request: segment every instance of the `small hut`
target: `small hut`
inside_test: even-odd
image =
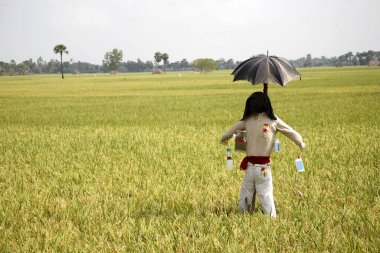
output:
[[[154,74],[164,74],[166,73],[162,70],[160,69],[156,69],[151,73]]]

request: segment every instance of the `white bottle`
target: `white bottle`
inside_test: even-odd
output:
[[[304,165],[302,159],[300,155],[298,155],[297,159],[295,161],[296,168],[298,172],[302,172],[306,169],[304,169]]]
[[[280,140],[279,139],[275,139],[274,146],[274,150],[277,154],[280,150]]]
[[[232,152],[231,148],[227,148],[227,168],[228,170],[232,170],[233,168]]]

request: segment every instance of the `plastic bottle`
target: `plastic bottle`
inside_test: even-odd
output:
[[[298,172],[302,172],[306,169],[304,169],[304,165],[302,159],[300,155],[298,155],[297,159],[295,161],[296,168]]]
[[[232,152],[231,148],[227,148],[227,168],[228,170],[232,170],[233,168]]]
[[[279,139],[275,139],[274,146],[274,150],[277,154],[280,150],[280,140]]]

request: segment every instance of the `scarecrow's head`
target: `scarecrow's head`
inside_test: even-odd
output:
[[[273,111],[269,97],[265,93],[261,92],[254,92],[246,101],[245,109],[242,120],[244,120],[250,116],[250,115],[264,112],[271,119],[275,120],[277,119],[274,114]]]

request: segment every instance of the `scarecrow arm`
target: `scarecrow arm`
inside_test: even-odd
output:
[[[228,140],[230,139],[237,130],[241,130],[241,131],[245,130],[245,122],[243,121],[239,121],[235,124],[222,135],[220,139],[220,143],[224,145],[227,145]]]
[[[277,118],[276,122],[277,128],[277,130],[293,141],[294,143],[298,145],[301,150],[303,150],[305,147],[305,143],[304,143],[301,135],[296,131],[276,116]]]

